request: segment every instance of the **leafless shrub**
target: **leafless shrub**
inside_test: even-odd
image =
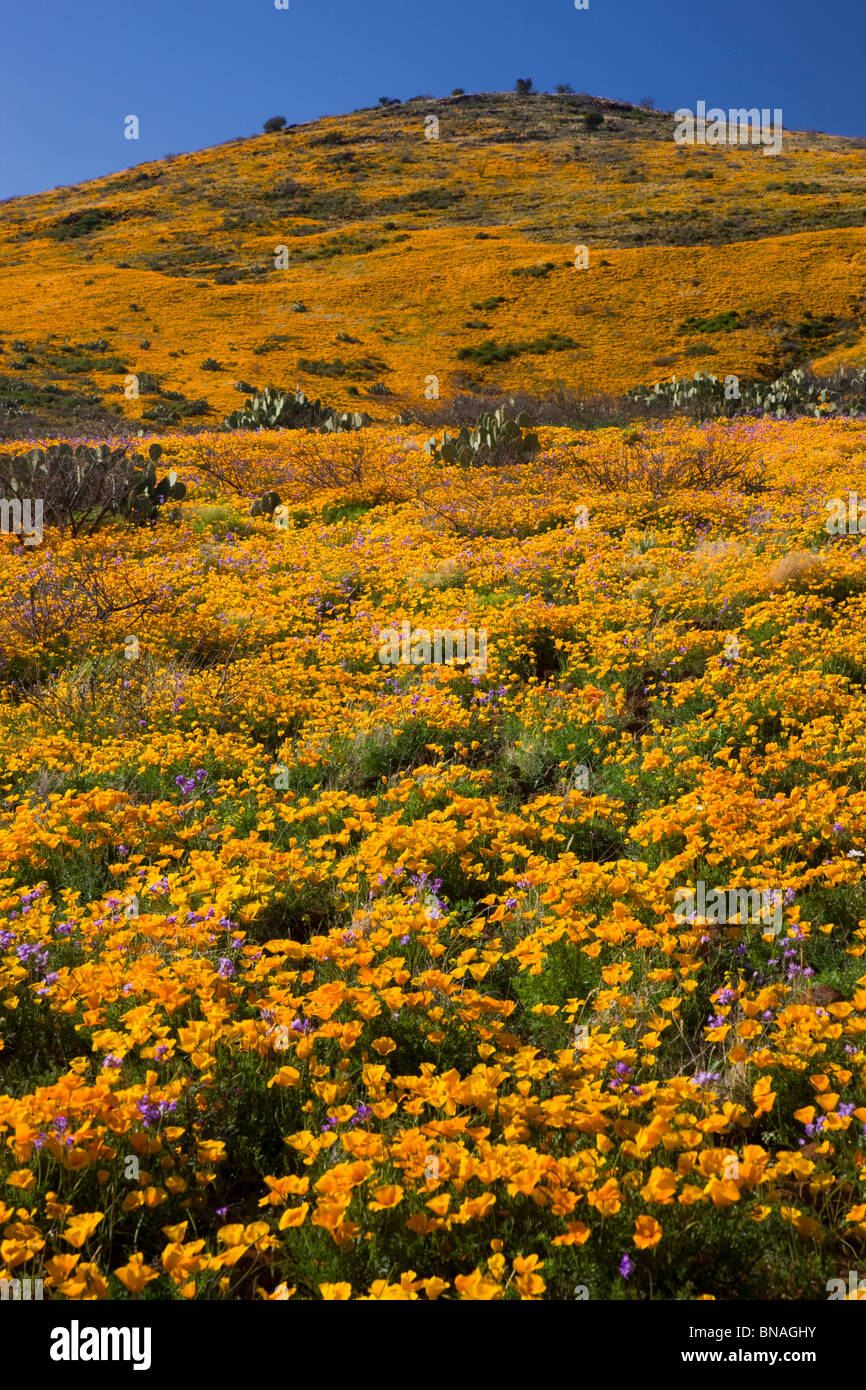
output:
[[[474,392],[470,394],[458,394],[449,400],[417,409],[413,418],[426,429],[474,424],[481,415],[504,408],[509,415],[525,413],[533,427],[546,425],[588,429],[628,423],[632,418],[643,418],[646,412],[633,406],[627,409],[624,403],[602,392],[582,393],[558,381],[542,395],[519,391],[507,393]]]
[[[362,495],[369,502],[405,499],[409,494],[396,477],[383,470],[381,460],[381,442],[378,447],[371,431],[355,431],[330,435],[311,433],[304,436],[293,459],[293,481],[309,491],[341,490]]]
[[[218,449],[210,445],[202,444],[196,448],[195,462],[192,471],[204,475],[229,491],[243,494],[249,489],[249,462],[244,458],[234,458],[228,457]]]
[[[253,694],[257,666],[240,651],[245,625],[216,653],[205,639],[198,640],[187,650],[161,654],[150,649],[145,641],[134,652],[134,660],[115,642],[95,649],[83,659],[26,682],[14,682],[13,692],[21,708],[30,710],[50,728],[72,730],[84,738],[139,736],[142,728],[161,716],[171,717],[189,700],[191,687],[197,690],[196,700],[208,702],[212,726],[219,732],[229,728],[237,717],[236,707]]]
[[[360,431],[350,442],[334,436],[311,435],[303,439],[295,457],[293,471],[295,479],[314,490],[347,488],[363,485],[369,475],[373,462],[373,451]]]
[[[21,695],[21,706],[42,719],[47,727],[70,730],[87,739],[139,735],[143,724],[151,722],[160,711],[169,711],[185,692],[193,673],[182,659],[161,660],[144,649],[134,661],[126,660],[123,652],[109,650],[53,673],[40,683],[31,684]]]
[[[458,467],[445,471],[439,466],[426,466],[420,463],[411,471],[408,485],[413,498],[419,503],[426,524],[436,529],[449,531],[461,537],[472,538],[483,536],[500,537],[531,534],[536,521],[520,511],[521,497],[508,474],[502,475],[498,469],[463,469]]]
[[[117,562],[98,552],[71,556],[62,560],[50,556],[37,566],[32,564],[24,583],[0,611],[0,647],[24,646],[29,656],[14,669],[13,685],[20,689],[41,678],[50,648],[60,640],[68,650],[101,651],[117,647],[117,627],[120,619],[126,627],[144,618],[161,616],[172,608],[173,591],[169,583],[155,583],[130,562]]]
[[[618,454],[577,459],[575,464],[583,479],[597,489],[618,492],[647,492],[656,497],[682,490],[714,490],[726,485],[745,487],[756,485],[759,481],[750,448],[708,431],[703,441],[687,451],[680,452],[648,444],[641,440],[624,441]]]

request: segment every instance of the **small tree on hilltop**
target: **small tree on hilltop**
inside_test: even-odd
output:
[[[532,93],[533,81],[531,78],[519,78],[516,82],[515,88],[516,94],[525,95]]]
[[[267,120],[264,124],[264,129],[265,133],[275,133],[281,131],[286,125],[286,118],[283,116],[276,116]]]

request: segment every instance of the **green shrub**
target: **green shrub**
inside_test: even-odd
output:
[[[334,378],[342,378],[348,376],[363,378],[375,377],[383,369],[387,370],[387,364],[375,357],[366,355],[361,358],[346,362],[339,358],[331,362],[315,359],[299,358],[297,362],[298,370],[309,374]]]
[[[538,263],[533,265],[514,268],[510,273],[515,276],[524,276],[534,278],[545,278],[555,267],[555,263],[548,261],[543,263]]]
[[[795,195],[812,195],[827,192],[825,186],[814,182],[808,183],[801,181],[789,181],[785,182],[772,182],[767,185],[768,190],[780,190]]]
[[[524,354],[538,354],[575,348],[579,345],[567,335],[549,334],[543,338],[514,343],[498,344],[489,339],[475,347],[466,347],[459,350],[457,354],[458,360],[472,361],[484,366],[497,362],[504,362]]]
[[[274,351],[281,345],[290,341],[288,335],[269,335],[265,340],[253,347],[253,355],[263,355]]]
[[[439,210],[448,208],[465,197],[465,191],[459,187],[444,187],[440,185],[431,185],[410,192],[395,199],[394,203],[400,208],[416,210],[426,209]]]
[[[118,219],[119,215],[115,210],[107,207],[91,207],[72,212],[53,225],[49,230],[49,235],[54,239],[60,241],[74,239],[101,230]]]
[[[342,255],[362,255],[389,244],[389,239],[383,236],[373,235],[364,236],[357,233],[352,233],[334,237],[330,240],[296,253],[295,258],[299,262],[321,259],[327,259]]]
[[[680,330],[704,333],[726,332],[734,331],[740,327],[740,313],[734,309],[720,312],[708,318],[703,318],[693,315],[685,319]]]

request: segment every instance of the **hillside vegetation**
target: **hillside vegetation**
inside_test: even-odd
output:
[[[682,147],[673,142],[673,115],[585,96],[483,94],[405,102],[294,126],[0,205],[0,429],[18,433],[63,424],[144,422],[146,428],[212,425],[240,404],[237,386],[301,386],[342,409],[363,407],[382,420],[422,404],[433,375],[445,401],[457,390],[541,392],[557,380],[581,390],[617,390],[699,370],[767,378],[803,362],[823,371],[863,359],[866,145],[862,141],[786,131],[782,154],[767,158],[760,146]],[[140,398],[125,399],[124,380],[138,377]],[[575,267],[575,247],[588,248],[588,268]],[[424,136],[431,114],[440,122],[437,141]],[[591,110],[604,116],[597,130],[584,120]],[[287,268],[275,267],[279,246],[287,247]]]

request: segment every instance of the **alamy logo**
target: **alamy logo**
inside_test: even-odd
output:
[[[132,1361],[134,1370],[148,1370],[151,1365],[151,1346],[152,1332],[150,1328],[87,1327],[79,1328],[79,1322],[73,1319],[69,1327],[55,1327],[51,1333],[50,1358],[55,1361]]]
[[[43,536],[43,499],[0,498],[0,531],[26,537],[22,542],[26,545],[33,545],[41,543]]]
[[[744,144],[763,145],[763,155],[778,155],[782,149],[782,108],[775,108],[771,113],[769,108],[743,108],[731,109],[726,113],[722,108],[706,108],[705,101],[698,101],[696,113],[687,108],[680,108],[674,114],[676,125],[673,138],[677,144],[702,144],[711,145]]]
[[[441,630],[435,627],[432,632],[424,627],[412,630],[409,621],[402,621],[400,632],[395,628],[384,628],[379,635],[383,640],[379,650],[379,662],[384,665],[415,665],[467,663],[474,674],[485,672],[487,664],[487,628],[478,631],[477,653],[475,629]]]
[[[0,1300],[43,1300],[43,1279],[32,1280],[28,1278],[22,1279],[14,1279],[2,1278],[0,1282]]]
[[[848,1287],[841,1278],[831,1279],[825,1284],[829,1296],[828,1301],[851,1300],[858,1300],[862,1297],[866,1297],[866,1279],[860,1279],[858,1271],[848,1270]]]
[[[846,494],[847,502],[841,498],[830,498],[826,500],[827,519],[825,523],[825,530],[832,535],[851,535],[866,534],[866,502],[861,503],[856,492],[848,490]]]
[[[699,917],[716,924],[755,924],[763,927],[763,934],[778,935],[782,928],[783,910],[783,898],[779,890],[711,889],[708,895],[704,880],[696,884],[697,892],[690,889],[675,889],[676,905],[674,911],[675,918],[682,923]]]

